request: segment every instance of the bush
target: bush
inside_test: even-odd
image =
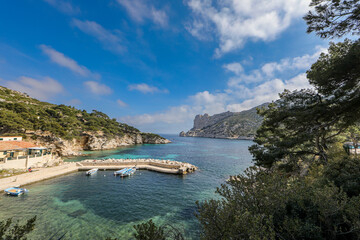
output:
[[[324,169],[324,175],[325,181],[332,182],[338,187],[341,187],[343,190],[349,197],[358,196],[360,195],[360,159],[352,156],[348,156],[346,157],[331,161]]]
[[[318,181],[307,183],[304,178],[296,177],[288,178],[279,171],[268,173],[252,168],[247,170],[245,174],[237,176],[216,191],[222,197],[219,201],[213,199],[198,204],[198,212],[197,217],[202,227],[202,239],[304,239],[360,239],[360,200],[358,196],[349,197],[338,187],[332,184],[322,184]]]

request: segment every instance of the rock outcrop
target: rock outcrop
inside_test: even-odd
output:
[[[235,115],[236,113],[228,111],[223,113],[212,115],[214,116],[210,116],[206,113],[203,115],[196,115],[195,119],[194,120],[194,125],[192,129],[190,130],[202,129],[215,124],[221,121],[222,120]]]
[[[120,136],[109,136],[105,135],[101,132],[84,132],[80,138],[68,139],[64,139],[55,136],[49,132],[33,131],[28,131],[26,141],[33,142],[38,145],[46,147],[51,148],[61,156],[73,156],[80,155],[80,152],[86,150],[102,150],[118,148],[118,147],[139,144],[164,144],[172,142],[158,135],[149,133],[128,133]]]
[[[256,108],[266,107],[268,104],[266,103],[252,109],[240,112],[226,112],[210,116],[207,114],[201,115],[197,115],[194,120],[194,125],[192,129],[185,133],[184,131],[180,132],[179,136],[184,137],[198,137],[215,138],[238,139],[253,139],[257,129],[258,129],[262,122],[262,117],[257,114]]]

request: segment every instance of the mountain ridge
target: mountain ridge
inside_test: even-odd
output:
[[[265,103],[258,106],[245,111],[237,112],[230,112],[230,111],[217,114],[211,116],[206,113],[203,115],[200,114],[195,116],[193,128],[186,132],[180,132],[179,136],[184,137],[197,137],[214,138],[237,139],[253,139],[257,129],[259,128],[262,122],[262,117],[257,114],[257,108],[267,107],[268,103]]]

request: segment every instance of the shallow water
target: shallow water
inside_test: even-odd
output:
[[[88,158],[148,158],[169,159],[191,163],[199,167],[199,171],[185,176],[170,175],[147,171],[137,171],[134,176],[122,179],[114,176],[111,171],[101,171],[87,178],[83,172],[78,172],[26,186],[30,191],[26,196],[14,197],[0,196],[0,220],[12,217],[23,219],[38,215],[36,230],[28,237],[32,239],[56,239],[65,234],[64,239],[104,239],[108,237],[117,237],[121,239],[131,239],[134,225],[150,219],[160,224],[169,223],[183,229],[189,239],[197,239],[199,235],[199,226],[194,216],[195,208],[195,201],[216,197],[215,193],[216,187],[225,182],[229,176],[240,173],[251,164],[251,156],[248,151],[248,147],[253,142],[242,140],[209,139],[201,138],[183,138],[169,135],[165,136],[174,142],[164,145],[142,145],[107,151],[90,152],[91,156],[71,159],[72,161],[76,161]]]

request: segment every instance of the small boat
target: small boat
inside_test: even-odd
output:
[[[96,168],[86,171],[86,175],[89,176],[97,172],[98,170],[98,168]]]
[[[19,196],[23,194],[28,192],[28,190],[24,188],[15,187],[11,187],[9,188],[8,188],[4,190],[7,195],[15,196]]]
[[[135,173],[136,172],[136,168],[134,167],[135,168],[130,168],[126,171],[119,175],[122,177],[126,177],[131,175]]]
[[[114,174],[115,176],[120,175],[121,175],[128,170],[129,170],[129,168],[125,168],[114,172]]]

